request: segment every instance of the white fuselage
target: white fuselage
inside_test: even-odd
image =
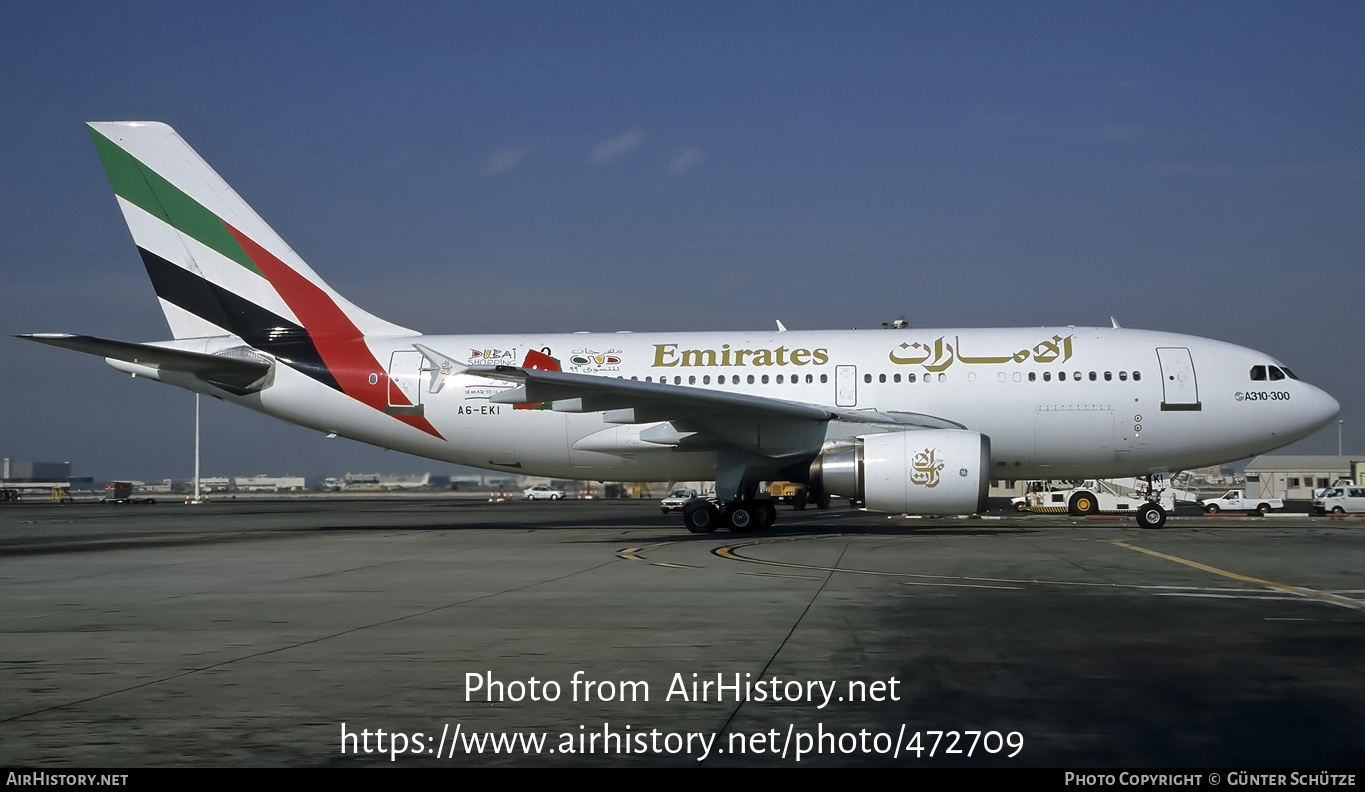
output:
[[[1253,366],[1283,366],[1266,354],[1224,342],[1173,333],[1118,328],[1046,327],[1042,328],[846,330],[774,332],[638,333],[367,338],[366,342],[382,367],[374,387],[402,389],[404,403],[415,402],[440,437],[420,430],[281,365],[272,385],[259,393],[224,398],[301,425],[412,454],[472,466],[563,478],[627,480],[709,479],[715,475],[716,453],[641,440],[641,425],[609,423],[602,412],[564,412],[491,403],[488,397],[512,386],[461,372],[440,376],[413,346],[414,341],[468,365],[524,365],[531,351],[555,360],[563,371],[726,391],[808,404],[932,416],[990,437],[992,479],[1134,476],[1216,464],[1266,452],[1311,434],[1335,417],[1339,405],[1321,389],[1293,378],[1252,380]],[[111,360],[117,368],[203,391],[195,380]],[[822,439],[832,440],[864,432],[858,423],[832,421]],[[214,353],[225,341],[176,341],[176,346]]]

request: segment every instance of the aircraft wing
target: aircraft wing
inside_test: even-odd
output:
[[[255,354],[245,357],[234,357],[227,354],[210,354],[150,344],[127,342],[74,334],[21,334],[16,337],[107,358],[159,369],[191,374],[208,383],[238,394],[252,392],[261,388],[271,372],[274,362]]]

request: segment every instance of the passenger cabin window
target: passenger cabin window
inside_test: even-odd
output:
[[[1250,379],[1253,381],[1264,381],[1266,378],[1266,366],[1262,365],[1256,365],[1251,368],[1250,375]]]

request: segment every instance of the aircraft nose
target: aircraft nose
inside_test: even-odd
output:
[[[1340,404],[1336,399],[1323,390],[1314,386],[1309,386],[1305,397],[1304,418],[1311,426],[1310,432],[1315,431],[1329,424],[1340,413]]]

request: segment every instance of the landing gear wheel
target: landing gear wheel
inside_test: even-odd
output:
[[[724,519],[731,532],[746,532],[757,530],[760,526],[760,522],[758,509],[753,501],[733,501],[724,508]]]
[[[1138,509],[1136,517],[1139,527],[1146,529],[1159,529],[1165,526],[1167,516],[1165,511],[1160,505],[1153,503],[1146,503]]]
[[[707,501],[692,501],[685,506],[683,512],[684,523],[690,532],[701,534],[714,532],[720,521],[719,511],[715,505]]]
[[[760,501],[757,503],[758,511],[758,530],[765,530],[771,527],[775,522],[778,516],[776,506],[770,501]]]
[[[1072,496],[1068,506],[1068,510],[1071,515],[1089,515],[1098,512],[1098,504],[1094,495],[1087,492],[1082,492]]]
[[[826,491],[821,489],[810,499],[817,509],[824,510],[830,508],[831,502],[831,495]]]
[[[792,508],[796,510],[804,510],[808,501],[808,494],[806,490],[803,490],[794,495],[791,501]]]

